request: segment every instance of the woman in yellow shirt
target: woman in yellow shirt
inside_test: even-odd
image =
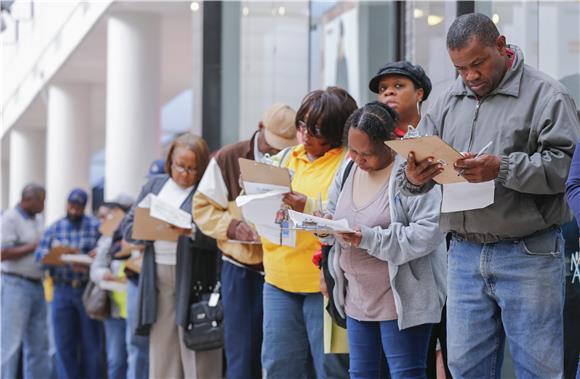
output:
[[[268,378],[304,378],[308,377],[329,378],[348,378],[347,357],[323,353],[323,298],[320,292],[319,271],[313,264],[311,259],[314,252],[320,248],[320,242],[310,233],[297,231],[295,247],[280,246],[275,242],[263,238],[265,281],[263,297],[264,305],[264,336],[262,350],[262,365]],[[285,204],[297,211],[311,214],[318,209],[318,198],[325,200],[332,181],[346,154],[346,148],[342,145],[344,126],[347,119],[357,108],[355,100],[342,88],[330,87],[325,90],[313,91],[304,98],[296,116],[296,126],[303,136],[303,144],[280,152],[281,166],[293,171],[292,187],[293,191],[284,197]]]

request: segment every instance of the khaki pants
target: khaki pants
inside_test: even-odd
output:
[[[200,379],[207,379],[222,378],[222,349],[197,352],[190,350],[183,344],[182,335],[182,328],[176,325],[175,279],[176,268],[172,265],[156,264],[157,292],[157,314],[156,321],[152,327],[150,335],[149,371],[151,379],[179,379],[183,378]]]

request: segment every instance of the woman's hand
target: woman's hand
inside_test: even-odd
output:
[[[175,231],[179,234],[181,235],[190,236],[192,232],[192,229],[181,228],[174,225],[169,224],[170,229],[174,230]]]
[[[352,247],[359,247],[360,244],[362,240],[362,233],[359,228],[358,230],[354,230],[356,231],[352,233],[336,233],[336,235],[342,242],[347,244]]]
[[[304,195],[300,193],[296,192],[291,192],[284,195],[283,200],[284,204],[288,205],[292,209],[298,212],[304,212],[305,206],[307,201],[307,197]]]

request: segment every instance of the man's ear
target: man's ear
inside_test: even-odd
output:
[[[417,102],[421,103],[424,97],[424,90],[423,88],[419,88],[416,92],[416,98]]]
[[[499,54],[503,56],[507,55],[507,46],[506,39],[504,35],[499,35],[496,40],[496,49],[498,50]]]

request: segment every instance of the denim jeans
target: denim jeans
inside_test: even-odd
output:
[[[348,378],[348,356],[343,354],[324,354],[323,321],[323,296],[319,293],[290,293],[266,283],[263,294],[264,316],[262,355],[262,366],[268,379],[287,378],[297,379],[310,378],[331,379]]]
[[[472,243],[456,237],[452,239],[448,260],[448,290],[447,313],[449,366],[454,378],[500,378],[505,338],[508,339],[517,378],[561,378],[563,374],[563,321],[564,287],[563,242],[559,230],[550,231],[519,240],[485,244]]]
[[[2,284],[1,293],[1,378],[17,378],[18,366],[21,348],[23,353],[23,373],[25,379],[46,377],[50,369],[48,348],[46,306],[42,284],[37,284],[25,279],[10,275],[2,274],[1,279]]]
[[[395,379],[402,378],[416,378],[427,379],[426,373],[427,355],[432,324],[425,324],[402,330],[399,330],[396,320],[390,321],[360,321],[347,317],[347,331],[349,340],[350,362],[350,375],[351,379],[366,378],[370,379],[389,378]],[[383,357],[383,352],[386,359],[386,365]]]
[[[224,312],[225,349],[227,370],[226,375],[227,379],[236,379],[257,378],[261,377],[261,366],[260,357],[262,342],[262,329],[263,315],[262,296],[264,281],[264,277],[259,273],[245,268],[239,267],[227,261],[223,261],[221,275],[221,289]]]
[[[130,279],[128,282],[127,295],[127,309],[126,332],[126,344],[128,356],[128,364],[127,379],[149,379],[149,338],[145,336],[139,336],[134,334],[137,321],[138,286],[136,282]]]
[[[127,353],[125,340],[126,334],[126,321],[122,318],[110,318],[104,321],[106,348],[108,379],[123,379],[127,378]]]
[[[76,379],[80,378],[99,379],[104,377],[101,362],[101,326],[100,322],[90,319],[86,313],[82,301],[84,287],[76,288],[66,285],[54,284],[54,297],[52,303],[52,321],[54,329],[57,363],[57,370],[59,379]]]

